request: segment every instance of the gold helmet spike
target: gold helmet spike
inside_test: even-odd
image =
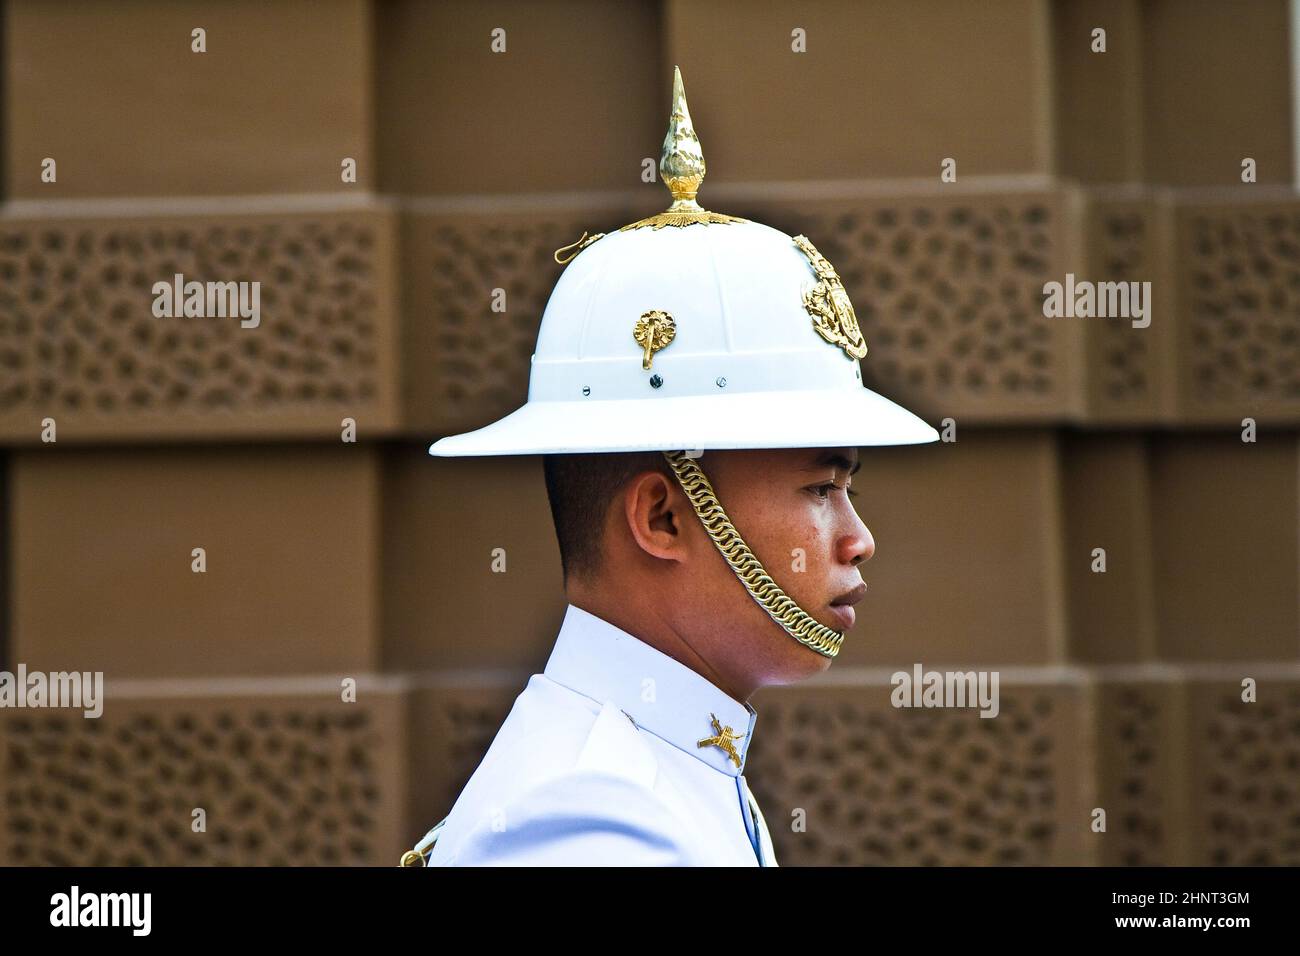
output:
[[[680,69],[675,66],[669,127],[662,146],[659,168],[662,179],[674,199],[667,211],[622,227],[621,232],[649,226],[657,230],[667,226],[681,227],[698,223],[742,223],[748,220],[704,210],[695,199],[705,174],[706,166],[699,140],[692,123],[685,95]]]
[[[687,212],[703,211],[694,199],[706,173],[706,165],[699,140],[692,123],[685,95],[680,69],[675,66],[672,96],[672,106],[669,125],[662,147],[659,166],[661,177],[674,198],[670,211]]]

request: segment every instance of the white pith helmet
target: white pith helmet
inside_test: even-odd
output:
[[[694,200],[706,167],[687,107],[680,71],[675,67],[671,118],[659,170],[674,199],[668,210],[608,234],[595,234],[556,252],[557,262],[568,263],[545,307],[532,360],[527,403],[492,424],[433,442],[429,454],[441,457],[647,451],[663,451],[719,549],[755,599],[795,638],[829,657],[837,652],[843,635],[817,622],[779,589],[727,519],[696,459],[703,450],[900,445],[938,441],[938,433],[918,416],[864,386],[858,362],[868,351],[840,276],[805,236],[794,237],[762,224],[705,210]]]

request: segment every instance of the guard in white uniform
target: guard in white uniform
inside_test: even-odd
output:
[[[588,612],[570,604],[545,671],[530,679],[474,776],[459,797],[433,851],[430,864],[757,865],[776,865],[765,824],[751,798],[742,771],[756,716],[754,709],[733,699],[686,666]],[[711,714],[727,732],[725,747],[700,743],[717,735],[710,725]]]
[[[814,618],[781,588],[731,522],[705,473],[709,449],[797,449],[935,442],[939,435],[919,417],[863,386],[859,364],[867,348],[839,275],[807,238],[701,208],[695,198],[706,168],[687,108],[680,72],[675,71],[671,120],[659,167],[674,200],[666,211],[608,234],[587,235],[555,256],[568,265],[547,304],[533,357],[527,404],[490,426],[435,442],[429,452],[441,456],[513,454],[569,455],[593,452],[662,452],[681,490],[739,583],[787,636],[826,659],[837,654],[845,635]],[[532,677],[448,816],[402,859],[403,865],[777,865],[768,828],[742,776],[758,715],[696,670],[571,601],[545,671]]]

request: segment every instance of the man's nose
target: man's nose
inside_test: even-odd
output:
[[[841,538],[839,559],[847,563],[856,565],[870,559],[875,553],[875,541],[870,531],[854,512],[852,526],[846,534]]]

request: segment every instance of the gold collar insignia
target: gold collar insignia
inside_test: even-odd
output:
[[[730,726],[723,726],[715,714],[711,713],[711,722],[714,732],[714,736],[703,738],[697,742],[697,747],[717,746],[729,756],[738,769],[741,765],[741,758],[734,745],[734,741],[744,738],[745,734],[736,734]]]

